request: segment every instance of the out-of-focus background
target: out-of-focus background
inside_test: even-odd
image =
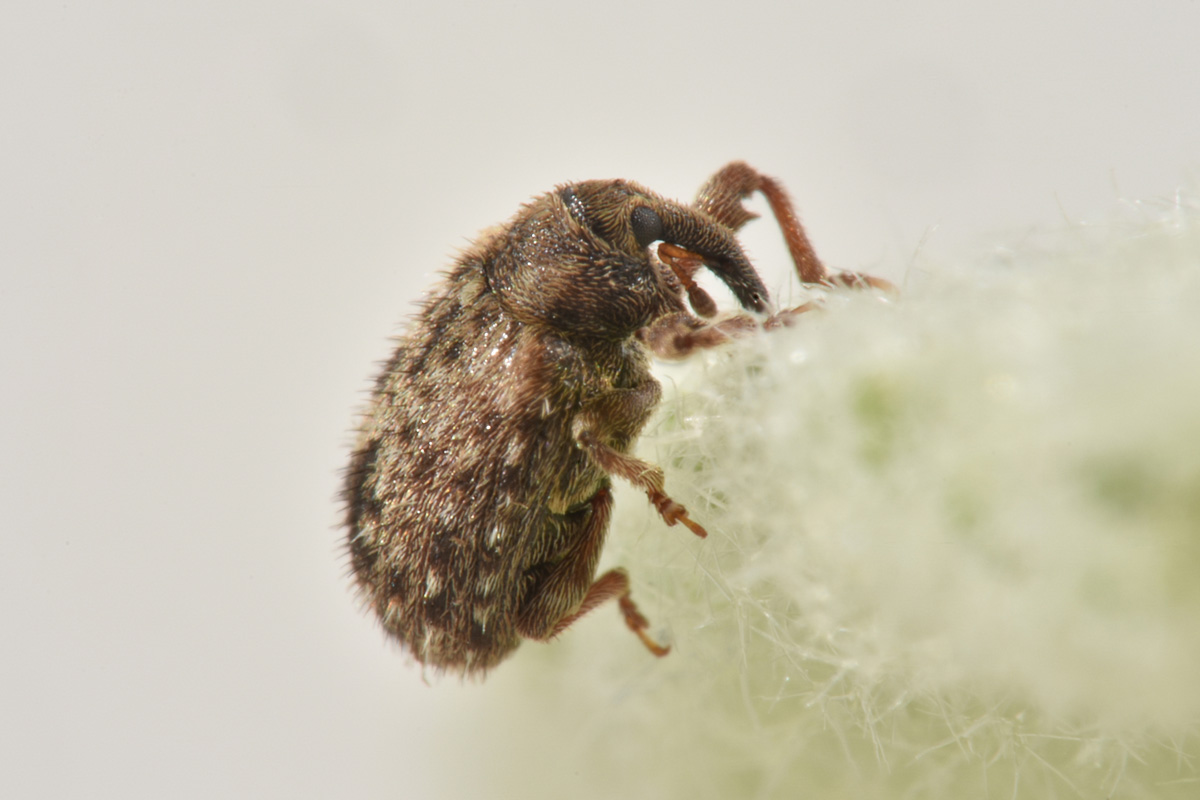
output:
[[[424,681],[353,603],[339,547],[337,485],[357,408],[387,339],[459,246],[533,195],[569,179],[623,176],[684,199],[724,161],[743,158],[786,182],[818,250],[831,265],[903,278],[914,254],[983,247],[992,234],[1102,218],[1124,198],[1168,197],[1196,169],[1200,136],[1200,4],[1009,3],[991,10],[956,2],[491,4],[216,2],[15,3],[0,30],[0,531],[0,793],[6,797],[424,797],[584,795],[572,782],[594,712],[539,704],[529,681],[572,676],[573,637],[608,636],[634,660],[646,657],[610,613],[586,620],[551,648],[529,644],[482,685]],[[774,229],[759,223],[745,237],[773,289],[786,288],[787,271]]]

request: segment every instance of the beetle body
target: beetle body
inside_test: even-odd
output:
[[[660,387],[650,373],[648,347],[673,356],[722,341],[746,326],[744,315],[725,330],[695,318],[684,305],[685,285],[694,309],[703,293],[690,282],[690,270],[704,264],[727,284],[744,309],[767,311],[767,291],[734,237],[736,229],[753,215],[741,208],[740,199],[769,180],[736,162],[715,175],[692,207],[666,200],[629,181],[588,181],[561,187],[526,204],[508,224],[487,232],[459,260],[427,300],[376,381],[343,488],[350,561],[361,595],[388,631],[417,661],[437,669],[481,674],[513,651],[523,638],[548,640],[599,603],[616,598],[628,624],[658,656],[667,652],[644,633],[647,623],[632,603],[624,570],[595,575],[610,515],[612,475],[642,488],[668,524],[682,522],[701,537],[705,531],[663,492],[662,471],[631,456],[631,448],[659,399]],[[649,245],[662,241],[657,258]]]

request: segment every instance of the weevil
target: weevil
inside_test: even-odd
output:
[[[762,191],[778,221],[802,282],[830,286],[891,288],[885,281],[856,273],[829,273],[820,263],[781,185],[738,161],[715,173],[690,206],[668,200],[629,180],[592,180],[564,185],[525,204],[508,223],[485,232],[465,251],[429,296],[378,376],[344,480],[348,557],[362,599],[415,660],[438,670],[480,675],[508,656],[523,639],[551,640],[596,606],[615,598],[627,626],[659,657],[669,651],[647,633],[648,622],[631,599],[628,573],[618,567],[595,577],[612,510],[611,480],[616,477],[642,489],[668,526],[681,523],[701,538],[707,531],[665,492],[663,470],[632,455],[633,444],[660,399],[661,388],[650,372],[650,354],[676,359],[765,325],[785,324],[810,305],[774,313],[766,288],[735,236],[754,215],[742,203],[751,193]],[[717,305],[692,277],[703,266],[729,287],[743,311],[714,321]]]

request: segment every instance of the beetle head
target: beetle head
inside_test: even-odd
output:
[[[634,183],[618,181],[587,181],[562,187],[558,193],[572,217],[614,248],[634,256],[645,257],[652,242],[660,241],[678,246],[700,257],[708,268],[727,285],[744,308],[757,312],[766,312],[768,293],[759,276],[742,250],[732,230],[720,224],[704,212],[663,198]]]
[[[582,182],[566,185],[526,206],[508,226],[493,257],[484,260],[488,283],[509,310],[521,319],[548,324],[566,332],[610,338],[626,337],[665,313],[683,310],[679,280],[650,255],[650,245],[657,241],[672,243],[699,257],[730,289],[743,307],[758,312],[766,311],[768,292],[731,231],[703,212],[663,198],[635,184],[619,180]]]

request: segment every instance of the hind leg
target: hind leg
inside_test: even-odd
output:
[[[574,545],[557,564],[529,589],[518,616],[517,629],[522,636],[543,641],[553,638],[565,630],[578,619],[606,601],[616,598],[627,625],[653,654],[662,657],[670,650],[656,642],[645,631],[649,624],[631,600],[628,575],[623,569],[613,569],[592,581],[611,514],[612,500],[610,490],[604,487],[592,499],[592,511]]]
[[[667,655],[670,651],[670,647],[661,645],[652,639],[645,630],[650,626],[648,620],[640,613],[631,597],[628,574],[624,569],[616,568],[601,575],[592,585],[579,609],[574,613],[560,620],[552,635],[556,635],[594,608],[611,599],[616,598],[627,626],[635,633],[650,652],[659,657]]]

